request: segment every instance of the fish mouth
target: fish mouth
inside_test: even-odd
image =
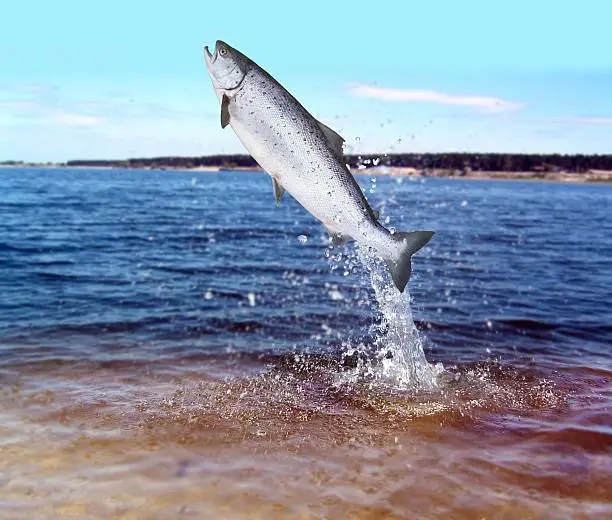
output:
[[[216,61],[217,57],[217,46],[215,45],[214,53],[212,55],[207,45],[204,48],[204,56],[207,63],[208,64],[212,64]]]

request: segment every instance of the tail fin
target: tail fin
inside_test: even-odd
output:
[[[412,255],[422,248],[434,235],[434,231],[416,231],[414,232],[398,232],[393,235],[393,239],[397,242],[400,249],[399,255],[396,260],[389,259],[385,259],[394,282],[399,291],[403,293],[411,274],[411,259]]]

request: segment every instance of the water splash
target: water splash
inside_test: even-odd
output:
[[[405,390],[419,390],[426,391],[438,388],[438,377],[443,371],[443,364],[431,364],[427,361],[424,351],[425,338],[417,328],[413,320],[410,296],[407,289],[403,294],[398,292],[391,280],[385,266],[377,256],[366,248],[356,246],[354,255],[345,256],[345,263],[355,264],[356,259],[363,269],[364,276],[368,278],[374,293],[374,301],[369,302],[380,317],[370,328],[370,335],[375,339],[369,347],[363,344],[345,343],[344,357],[357,357],[356,367],[339,375],[338,383],[352,383],[364,380],[373,385],[390,387]]]
[[[374,326],[376,351],[379,362],[379,378],[385,381],[391,382],[402,388],[432,389],[437,387],[437,376],[444,370],[441,364],[433,365],[427,361],[424,351],[424,337],[418,330],[414,322],[410,303],[411,299],[407,288],[403,294],[399,293],[390,279],[382,263],[370,252],[364,248],[359,248],[359,256],[368,273],[375,296],[378,309],[382,319],[380,323]]]

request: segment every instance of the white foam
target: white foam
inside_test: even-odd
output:
[[[374,341],[374,355],[365,360],[360,360],[355,369],[339,375],[338,383],[351,382],[364,378],[372,383],[404,389],[432,390],[438,387],[437,377],[443,372],[442,364],[432,364],[427,361],[424,351],[424,337],[414,324],[408,289],[402,294],[395,287],[381,260],[364,248],[357,248],[357,256],[361,263],[374,291],[373,311],[379,314],[380,321],[370,327]],[[345,346],[344,356],[352,356],[365,349],[365,345],[353,345],[348,342]]]

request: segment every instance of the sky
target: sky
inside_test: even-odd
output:
[[[423,152],[612,153],[612,52],[608,36],[612,5],[608,0],[556,1],[543,0],[349,1],[309,0],[304,2],[220,0],[126,1],[0,0],[0,160],[38,161],[238,153],[245,152],[230,128],[220,129],[219,108],[203,60],[203,46],[222,38],[266,69],[316,117],[345,137],[348,153]]]

